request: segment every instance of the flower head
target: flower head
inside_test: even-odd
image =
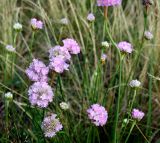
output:
[[[25,71],[30,80],[33,81],[47,82],[48,78],[47,76],[49,71],[49,68],[41,61],[37,59],[33,59],[32,63],[30,64],[29,68],[25,69],[27,70]]]
[[[68,25],[69,24],[69,20],[66,18],[62,18],[60,21],[60,23],[64,25]]]
[[[63,47],[58,45],[54,47],[49,50],[49,58],[51,59],[57,57],[57,56],[60,57],[65,60],[70,60],[71,58],[71,57],[70,53],[69,53],[67,48],[63,46]]]
[[[141,83],[140,81],[136,80],[132,80],[129,84],[132,88],[136,88],[140,87]]]
[[[121,4],[121,0],[97,0],[98,7],[99,6],[111,6],[120,5]]]
[[[123,42],[119,42],[117,46],[121,52],[128,53],[132,53],[133,49],[131,44],[125,41],[121,41]]]
[[[133,109],[132,112],[132,118],[138,120],[139,121],[143,118],[145,114],[141,111],[138,109]]]
[[[149,40],[153,39],[153,35],[150,31],[146,31],[145,30],[144,35],[147,40]]]
[[[89,13],[87,17],[87,20],[91,22],[94,21],[95,21],[95,17],[93,13]]]
[[[61,109],[65,110],[69,109],[69,105],[70,107],[69,103],[63,102],[61,102],[60,105]]]
[[[108,118],[108,114],[104,107],[99,105],[100,104],[95,104],[91,105],[91,106],[87,111],[89,119],[91,119],[92,123],[96,125],[97,126],[104,126],[106,123]]]
[[[6,92],[8,93],[4,93],[6,94],[4,95],[7,100],[12,100],[13,98],[13,94],[10,92]]]
[[[55,117],[58,115],[54,114],[50,114],[52,115],[45,117],[42,123],[41,127],[44,132],[45,136],[45,137],[49,137],[50,138],[55,136],[58,131],[59,133],[60,129],[61,131],[63,127],[58,118]]]
[[[19,31],[23,30],[22,29],[22,24],[21,24],[17,22],[17,24],[16,22],[13,26],[14,30]]]
[[[7,51],[11,52],[15,52],[16,50],[12,45],[8,45],[5,47]]]
[[[62,41],[64,45],[64,47],[66,47],[71,54],[76,54],[80,53],[80,47],[78,43],[73,39],[68,38],[66,39],[65,39]]]
[[[60,56],[56,56],[58,57],[52,58],[50,59],[49,68],[53,70],[58,73],[63,73],[64,70],[68,70],[69,64],[67,64],[65,60]]]
[[[33,30],[36,30],[44,28],[43,27],[43,22],[40,20],[35,19],[37,18],[32,18],[30,24],[31,22],[31,26]]]
[[[107,55],[103,53],[101,56],[101,59],[102,63],[106,63],[105,62],[107,58]]]
[[[107,41],[103,41],[101,44],[102,46],[108,48],[110,46],[108,42]]]
[[[50,102],[52,102],[54,94],[53,93],[52,88],[47,84],[49,83],[43,82],[36,82],[31,86],[30,87],[28,91],[29,99],[29,100],[32,105],[36,105],[42,108],[43,108],[47,107]]]

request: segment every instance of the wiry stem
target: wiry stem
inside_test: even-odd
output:
[[[104,15],[105,19],[107,19],[108,11],[108,7],[106,5],[104,8]]]

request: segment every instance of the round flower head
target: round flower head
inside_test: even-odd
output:
[[[66,18],[62,18],[60,21],[60,23],[64,25],[68,25],[69,24],[69,20]]]
[[[66,49],[66,47],[62,47],[58,45],[54,47],[49,50],[49,58],[51,59],[57,57],[57,56],[60,57],[65,60],[70,60],[71,58],[70,52],[69,54],[67,47]]]
[[[69,106],[69,104],[65,102],[61,102],[60,105],[61,109],[65,110],[69,109],[70,104]]]
[[[87,17],[87,20],[91,22],[94,21],[95,21],[95,17],[93,13],[89,13]]]
[[[12,45],[8,45],[5,47],[7,51],[11,52],[15,52],[16,50]]]
[[[61,131],[63,127],[58,118],[55,117],[58,115],[54,114],[50,114],[52,115],[45,117],[42,123],[41,127],[44,132],[45,136],[46,137],[47,137],[51,138],[55,136],[58,131],[59,133],[60,129]]]
[[[97,126],[104,126],[106,123],[108,118],[108,114],[104,107],[99,105],[100,104],[95,104],[91,105],[91,106],[87,111],[89,119],[91,119],[92,123],[96,125]]]
[[[68,39],[65,39],[62,41],[64,45],[64,47],[66,47],[71,54],[76,54],[80,53],[80,47],[77,42],[73,39],[66,38]]]
[[[100,6],[111,6],[120,5],[121,4],[121,0],[97,0],[97,5]]]
[[[140,81],[136,80],[132,80],[129,84],[132,88],[136,88],[140,87],[141,83]]]
[[[138,120],[139,121],[143,118],[145,114],[141,111],[137,109],[133,109],[132,112],[132,118]]]
[[[31,26],[33,30],[36,30],[44,28],[43,27],[43,22],[39,20],[35,19],[37,18],[32,18],[31,21]]]
[[[10,92],[6,92],[8,93],[4,93],[6,94],[4,95],[7,100],[12,100],[13,98],[13,94]]]
[[[108,42],[106,41],[105,41],[101,43],[102,46],[108,48],[110,46]]]
[[[30,65],[28,69],[25,70],[27,71],[25,71],[27,75],[31,81],[36,81],[47,82],[48,78],[47,76],[49,71],[49,68],[47,67],[46,66],[42,61],[35,59],[33,59],[33,61]]]
[[[121,41],[123,42],[119,42],[117,46],[121,52],[128,53],[132,53],[133,49],[131,44],[125,41]]]
[[[21,31],[22,29],[22,24],[21,24],[17,22],[17,23],[14,24],[13,27],[16,31]]]
[[[52,88],[47,84],[49,83],[43,82],[36,82],[31,86],[30,87],[28,91],[29,99],[29,100],[32,105],[36,105],[42,108],[43,108],[47,107],[50,102],[52,102],[54,94],[53,93]]]
[[[103,64],[104,64],[107,58],[107,55],[106,54],[102,54],[101,56],[101,60]]]
[[[63,73],[64,70],[68,70],[69,64],[67,64],[65,60],[60,56],[56,56],[58,57],[52,58],[50,59],[49,68],[53,70],[58,73]]]
[[[153,39],[153,35],[150,31],[146,31],[145,30],[144,35],[147,40],[149,40]]]

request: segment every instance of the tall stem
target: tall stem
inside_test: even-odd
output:
[[[104,15],[105,19],[107,19],[108,13],[108,7],[106,5],[104,8]]]
[[[119,79],[119,86],[118,95],[116,107],[116,115],[115,120],[114,124],[115,122],[114,129],[114,136],[113,134],[114,143],[118,142],[117,141],[117,134],[118,122],[119,114],[120,106],[121,92],[121,87],[122,73],[122,63],[123,59],[121,55],[120,57],[120,64]]]
[[[128,140],[133,129],[136,124],[136,121],[134,121],[132,125],[128,135],[125,141],[125,143],[127,143]]]

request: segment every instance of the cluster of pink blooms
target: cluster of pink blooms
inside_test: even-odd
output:
[[[125,41],[121,41],[123,42],[119,42],[117,46],[120,51],[126,53],[132,53],[133,49],[131,44]]]
[[[133,109],[132,112],[132,118],[137,120],[140,121],[144,116],[145,115],[144,112],[143,112],[138,109]]]
[[[41,61],[37,59],[33,59],[32,63],[30,64],[29,68],[26,69],[26,73],[30,80],[33,81],[38,82],[36,81],[43,82],[47,82],[48,78],[48,76],[49,68]]]
[[[42,108],[43,108],[47,107],[49,103],[53,101],[53,97],[54,95],[52,89],[48,84],[49,83],[43,82],[36,82],[32,85],[31,85],[28,91],[29,99],[32,105],[36,105]]]
[[[55,117],[58,115],[54,114],[50,114],[52,115],[45,117],[42,123],[41,127],[44,132],[45,136],[45,137],[49,137],[50,138],[55,136],[58,131],[59,133],[60,129],[61,131],[63,127],[58,118]]]
[[[104,107],[99,105],[100,104],[95,104],[91,105],[91,106],[87,111],[89,119],[93,122],[92,123],[96,125],[97,126],[104,126],[106,123],[108,118],[108,114]]]
[[[121,4],[121,0],[97,0],[97,5],[100,6],[111,6],[120,5]]]
[[[42,29],[43,27],[43,22],[40,20],[35,19],[37,18],[32,18],[30,23],[33,30]]]
[[[63,42],[63,46],[59,46],[59,45],[54,47],[49,50],[49,59],[50,63],[49,64],[49,68],[53,70],[58,73],[63,73],[64,70],[68,70],[69,66],[68,61],[70,61],[71,57],[70,53],[71,54],[76,54],[80,53],[80,47],[77,42],[73,39],[71,39],[67,38],[62,41]]]

